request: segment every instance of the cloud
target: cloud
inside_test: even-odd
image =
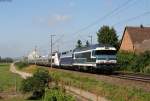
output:
[[[55,15],[55,17],[54,18],[58,21],[66,21],[70,19],[70,16],[64,15]]]
[[[70,21],[71,17],[70,15],[60,14],[52,14],[54,15],[44,16],[46,17],[42,16],[38,17],[34,17],[33,22],[35,24],[44,25],[45,27],[45,25],[53,27],[51,26],[55,26],[66,23],[66,22]]]
[[[51,26],[57,25],[63,23],[65,23],[71,19],[71,16],[67,15],[56,14],[51,16],[48,18],[48,25]]]

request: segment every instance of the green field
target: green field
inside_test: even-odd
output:
[[[8,96],[12,96],[7,98],[3,98],[1,99],[0,97],[0,101],[32,101],[30,100],[25,100],[26,98],[25,96],[27,95],[21,95],[20,91],[19,90],[22,79],[19,75],[11,73],[9,70],[10,64],[0,64],[0,81],[1,79],[0,84],[0,94],[1,94],[0,96],[4,95]],[[17,94],[15,98],[13,95],[15,94]],[[18,93],[15,93],[16,92]]]
[[[0,86],[0,92],[4,91],[5,92],[10,92],[15,91],[15,84],[16,86],[18,91],[20,84],[21,78],[17,75],[10,72],[9,69],[9,64],[0,64],[0,81],[1,79]]]

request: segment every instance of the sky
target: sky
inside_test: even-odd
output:
[[[114,27],[116,31],[119,38],[121,38],[124,30],[125,26],[139,26],[143,23],[143,26],[150,26],[150,0],[0,0],[0,56],[5,57],[19,57],[24,56],[28,54],[33,50],[35,46],[41,55],[47,55],[50,51],[50,35],[52,34],[56,35],[53,38],[54,46],[53,50],[66,51],[74,48],[78,39],[82,40],[82,42],[84,45],[86,41],[91,39],[87,36],[93,35],[93,42],[91,43],[97,44],[97,37],[96,33],[103,25],[107,25],[111,27]]]

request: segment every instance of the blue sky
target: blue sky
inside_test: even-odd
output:
[[[80,39],[82,40],[84,45],[86,40],[90,40],[89,35],[93,35],[93,43],[97,43],[97,38],[96,33],[101,26],[106,25],[113,26],[116,30],[119,37],[121,37],[125,26],[139,26],[141,23],[145,26],[150,26],[150,14],[138,17],[129,21],[127,19],[140,15],[146,12],[150,11],[150,0],[4,0],[0,2],[0,36],[1,34],[0,41],[0,56],[7,57],[5,56],[16,57],[26,55],[35,48],[35,44],[38,48],[38,51],[42,54],[47,54],[50,49],[50,34],[55,34],[54,41],[60,40],[55,43],[54,50],[58,49],[62,51],[72,49],[75,45],[77,40]],[[78,31],[81,29],[96,21],[104,16],[110,12],[117,7],[119,7],[119,10],[113,14],[106,17],[100,20],[93,26],[91,26],[82,31]],[[127,1],[126,5],[120,7],[119,6],[125,3]]]

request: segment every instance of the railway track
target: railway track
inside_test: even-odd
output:
[[[141,81],[139,82],[149,83],[150,85],[150,75],[146,74],[130,73],[126,72],[119,72],[118,71],[114,72],[114,73],[110,75],[107,75],[103,74],[106,76],[110,76],[110,77],[123,79],[135,81]],[[85,73],[87,74],[91,74],[92,76],[93,73],[88,72]],[[94,75],[98,75],[97,76],[102,74],[95,73],[94,74]],[[86,72],[81,71],[75,71],[78,72],[84,73]]]
[[[110,76],[113,77],[117,77],[115,78],[125,79],[139,81],[149,83],[150,83],[150,75],[139,74],[133,73],[117,72],[114,72],[116,73]]]
[[[130,73],[117,71],[115,72],[111,75],[106,75],[104,76],[108,76],[116,78],[124,79],[128,80],[139,81],[147,83],[150,83],[150,75],[146,74],[148,75],[144,74]],[[74,70],[72,71],[81,72],[81,71],[80,71]],[[89,72],[87,72],[85,73],[87,73],[90,74],[94,74]],[[93,73],[95,74],[96,75],[100,75],[97,73]],[[86,72],[85,71],[83,72],[83,70],[82,73],[84,73]],[[63,67],[62,69],[64,69]],[[71,71],[70,69],[69,71]],[[47,67],[47,66],[46,65],[46,67]],[[67,70],[68,70],[68,69],[67,68]]]

